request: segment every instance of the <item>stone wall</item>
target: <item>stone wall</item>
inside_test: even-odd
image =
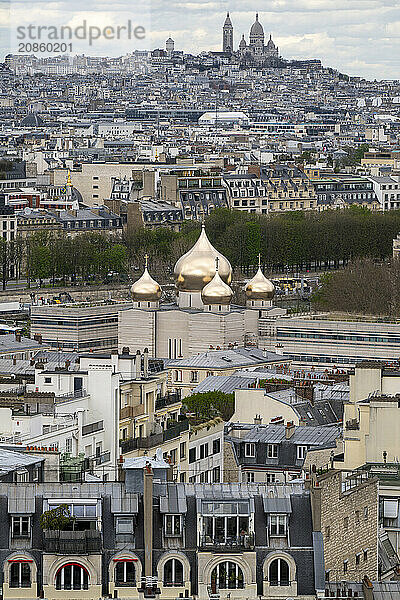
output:
[[[320,491],[321,526],[324,542],[325,570],[329,572],[329,581],[340,581],[346,579],[350,581],[361,581],[366,574],[371,580],[376,580],[378,576],[378,557],[377,553],[378,533],[378,480],[372,479],[360,484],[346,492],[342,492],[342,473],[333,470],[318,479],[318,487]],[[347,560],[347,571],[345,564]]]

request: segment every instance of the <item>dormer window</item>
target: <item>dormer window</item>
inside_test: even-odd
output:
[[[245,443],[245,457],[255,458],[255,444],[253,443]]]
[[[286,536],[287,532],[287,515],[275,515],[271,514],[269,518],[269,530],[270,536],[278,537],[282,537]]]
[[[182,519],[181,515],[177,515],[167,514],[164,518],[164,532],[166,536],[173,537],[181,536],[182,532]]]

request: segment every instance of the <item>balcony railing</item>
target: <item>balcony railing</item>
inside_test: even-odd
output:
[[[146,437],[138,438],[133,438],[126,440],[121,440],[120,443],[121,453],[125,454],[137,449],[149,449],[160,445],[169,440],[179,437],[182,432],[189,430],[189,423],[187,419],[179,421],[175,424],[162,432],[156,434],[152,434]]]
[[[101,552],[102,547],[101,532],[97,530],[75,531],[44,531],[43,539],[44,551],[49,553],[70,554],[79,554],[96,553]]]
[[[243,534],[245,535],[227,537],[226,539],[218,538],[213,538],[210,536],[205,535],[201,537],[201,548],[204,550],[212,550],[220,552],[238,552],[255,548],[254,547],[254,534]]]
[[[155,402],[155,409],[158,410],[162,409],[174,404],[181,402],[181,395],[180,391],[178,392],[168,392],[165,396],[161,397],[157,397],[156,401]]]

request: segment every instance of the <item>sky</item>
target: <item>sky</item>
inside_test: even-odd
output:
[[[228,10],[234,27],[234,42],[236,48],[243,32],[248,42],[248,33],[257,11],[267,39],[271,32],[283,58],[305,59],[320,58],[324,64],[351,75],[374,79],[400,79],[400,0],[246,0],[215,1],[211,0],[30,0],[0,0],[1,55],[27,50],[19,44],[37,41],[54,42],[61,36],[58,29],[51,38],[44,29],[38,40],[36,28],[69,26],[73,29],[86,23],[86,39],[66,39],[70,44],[67,53],[103,56],[118,56],[136,49],[151,49],[165,46],[165,40],[170,34],[175,41],[175,49],[196,54],[202,51],[221,49],[222,26]],[[97,35],[97,27],[102,31],[107,27],[108,40],[102,34],[89,45],[88,28],[93,27],[93,38]],[[117,26],[127,26],[129,20],[131,24],[131,37],[121,28],[119,40],[115,34]],[[145,29],[144,40],[141,28],[137,38],[132,34],[136,26]],[[33,25],[29,39],[27,27]],[[42,55],[49,55],[45,49]]]

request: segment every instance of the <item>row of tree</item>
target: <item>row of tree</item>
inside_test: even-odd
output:
[[[51,232],[39,232],[26,239],[19,238],[8,242],[0,238],[0,263],[3,285],[13,276],[17,278],[39,279],[40,283],[45,279],[51,279],[60,278],[64,280],[70,279],[95,277],[104,278],[110,271],[118,273],[125,273],[129,271],[128,251],[122,241],[102,234],[92,233],[84,233],[72,238],[64,235]]]
[[[206,221],[207,232],[212,243],[237,267],[257,264],[259,252],[263,263],[272,270],[288,265],[297,270],[319,266],[327,262],[340,264],[363,257],[383,260],[392,254],[392,240],[400,230],[400,211],[391,211],[384,213],[375,213],[358,208],[337,211],[311,212],[293,212],[276,215],[258,215],[224,209],[214,210]],[[200,225],[194,222],[186,222],[179,233],[166,228],[152,230],[141,228],[119,240],[103,234],[83,233],[73,238],[52,232],[38,232],[25,240],[17,239],[12,242],[0,241],[0,266],[4,283],[10,276],[34,278],[41,280],[51,278],[104,277],[108,272],[127,273],[134,267],[142,269],[145,253],[149,254],[153,271],[163,276],[170,274],[175,261],[193,245],[199,235]]]
[[[324,310],[383,316],[394,318],[400,317],[400,262],[397,258],[379,265],[367,257],[350,262],[345,269],[324,275],[320,287],[313,297],[313,304],[318,308]]]
[[[262,262],[272,268],[281,265],[289,265],[302,268],[312,264],[316,266],[328,262],[345,263],[356,258],[369,257],[381,260],[391,255],[393,239],[400,230],[400,211],[376,213],[358,207],[339,211],[307,212],[293,212],[276,215],[258,215],[224,209],[214,210],[206,221],[206,229],[211,241],[231,262],[233,266],[252,265],[257,263],[258,254],[261,253]],[[179,234],[163,228],[151,231],[140,229],[125,240],[129,255],[133,261],[141,262],[145,250],[154,260],[154,264],[163,261],[171,264],[193,245],[199,234],[199,225],[195,223],[186,223]]]

